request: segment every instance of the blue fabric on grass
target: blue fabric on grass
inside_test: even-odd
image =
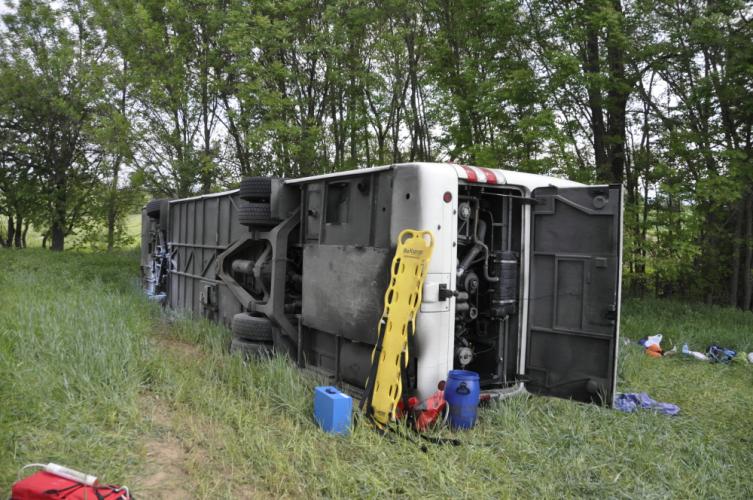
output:
[[[634,412],[639,409],[651,410],[655,412],[673,416],[679,414],[680,410],[679,406],[669,403],[658,402],[652,399],[646,392],[640,393],[622,393],[617,395],[614,404],[615,409],[625,412],[630,413]]]
[[[727,364],[731,362],[737,354],[735,350],[725,348],[715,344],[709,346],[707,354],[708,358],[713,362],[722,363]]]

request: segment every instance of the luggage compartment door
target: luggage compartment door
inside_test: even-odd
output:
[[[548,187],[535,189],[532,194],[536,202],[532,208],[532,241],[526,362],[527,388],[532,392],[582,401],[612,405],[616,380],[622,245],[622,188],[618,185],[563,188]]]

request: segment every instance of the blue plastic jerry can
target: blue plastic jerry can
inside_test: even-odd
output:
[[[336,388],[331,386],[320,386],[315,388],[314,399],[314,418],[320,426],[325,432],[339,434],[347,434],[350,430],[352,410],[352,398],[341,392]]]

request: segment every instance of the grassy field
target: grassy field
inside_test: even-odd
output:
[[[525,396],[483,409],[477,429],[456,435],[464,443],[459,447],[429,445],[426,453],[407,440],[378,434],[360,425],[349,438],[332,437],[319,431],[311,418],[313,382],[280,358],[247,364],[224,352],[229,333],[212,325],[169,316],[143,297],[137,287],[137,253],[102,254],[71,252],[56,255],[35,249],[0,252],[0,440],[0,495],[7,494],[19,468],[26,463],[52,461],[97,474],[106,481],[129,485],[139,498],[153,498],[162,487],[174,491],[168,498],[321,497],[678,497],[753,498],[753,366],[740,362],[724,367],[678,358],[648,359],[635,344],[621,347],[620,391],[646,391],[658,400],[679,404],[683,412],[675,418],[647,413],[631,414],[549,398]],[[699,350],[712,341],[746,351],[753,349],[753,314],[718,308],[648,300],[626,302],[623,315],[623,335],[632,339],[662,331],[672,343],[688,342]]]
[[[138,242],[141,228],[141,212],[130,214],[126,216],[124,224],[126,234]],[[91,245],[84,242],[82,235],[76,234],[67,237],[65,243],[65,249],[75,248],[80,249],[88,249]],[[27,237],[27,244],[29,248],[41,248],[43,239],[41,234],[30,227]],[[106,248],[106,240],[104,234],[99,242],[100,248]]]

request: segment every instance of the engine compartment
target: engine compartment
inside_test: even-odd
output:
[[[524,201],[519,190],[508,188],[492,188],[485,186],[460,185],[457,215],[457,277],[454,367],[479,372],[482,387],[486,389],[503,388],[516,382],[519,341],[519,300],[520,294],[519,277],[521,246],[522,205]]]

